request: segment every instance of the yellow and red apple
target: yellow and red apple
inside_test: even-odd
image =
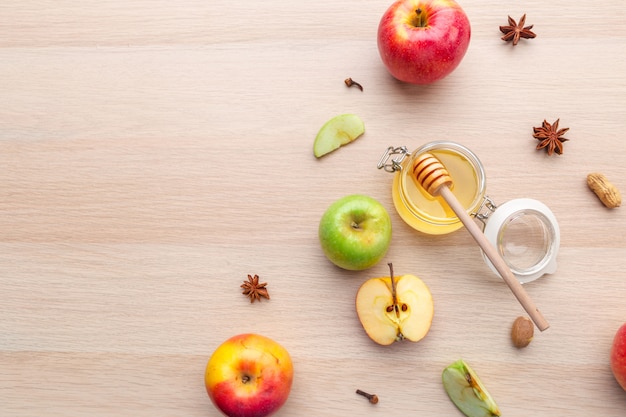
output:
[[[610,366],[615,378],[621,387],[626,391],[626,323],[624,323],[617,331],[614,338],[610,354]]]
[[[289,396],[293,379],[293,365],[288,351],[277,342],[267,337],[256,334],[242,334],[233,337],[222,343],[214,352],[208,362],[205,373],[205,384],[207,392],[214,405],[228,417],[263,417],[271,415],[283,406]]]
[[[424,338],[430,329],[434,313],[434,305],[432,295],[429,289],[423,281],[415,275],[407,274],[394,278],[392,265],[390,263],[390,276],[369,279],[362,284],[357,293],[356,300],[356,310],[360,321],[367,335],[375,342],[382,345],[389,345],[396,341],[407,340],[416,342]]]
[[[471,26],[466,14],[455,0],[398,0],[391,5],[383,15],[379,24],[377,37],[380,56],[388,71],[398,80],[415,84],[428,84],[443,78],[452,72],[461,62],[468,48],[471,35]]]

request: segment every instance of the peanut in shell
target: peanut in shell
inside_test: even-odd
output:
[[[591,190],[595,193],[602,203],[608,208],[615,208],[621,206],[621,192],[608,180],[604,174],[595,172],[587,175],[587,184]]]

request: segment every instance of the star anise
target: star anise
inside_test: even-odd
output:
[[[569,128],[558,129],[560,119],[557,119],[552,125],[545,120],[544,120],[541,127],[533,127],[534,132],[533,137],[541,141],[535,149],[539,150],[546,147],[549,156],[554,152],[560,155],[563,153],[563,142],[570,140],[561,136],[569,130]]]
[[[259,276],[257,275],[252,276],[248,274],[248,281],[244,281],[240,287],[244,289],[242,293],[250,298],[250,302],[252,303],[256,300],[261,300],[261,296],[267,299],[271,299],[270,298],[267,288],[267,282],[259,283]]]
[[[508,16],[508,21],[509,25],[499,27],[500,31],[505,34],[500,38],[505,41],[513,41],[513,45],[517,45],[520,38],[524,38],[528,39],[537,37],[535,33],[531,31],[534,25],[526,26],[524,27],[526,17],[526,13],[520,19],[519,23],[516,23],[515,20]]]

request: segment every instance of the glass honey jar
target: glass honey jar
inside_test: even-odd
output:
[[[431,235],[447,234],[462,228],[463,224],[441,196],[431,196],[413,177],[412,167],[414,160],[424,153],[428,153],[436,157],[445,167],[453,180],[450,189],[470,216],[482,222],[485,236],[501,255],[519,281],[523,283],[532,281],[547,273],[556,272],[556,258],[560,242],[559,228],[555,217],[549,208],[539,201],[531,199],[516,199],[499,206],[486,195],[486,175],[482,164],[477,156],[465,146],[454,142],[444,141],[435,141],[423,145],[411,152],[405,147],[389,147],[379,160],[378,167],[394,174],[392,189],[392,199],[397,212],[404,222],[416,230]],[[486,262],[497,275],[496,269],[483,252]]]

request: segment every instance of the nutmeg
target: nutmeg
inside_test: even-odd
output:
[[[514,345],[518,348],[523,348],[529,345],[533,338],[534,334],[534,324],[528,317],[524,317],[520,316],[514,322],[512,326],[511,333],[511,338]]]

